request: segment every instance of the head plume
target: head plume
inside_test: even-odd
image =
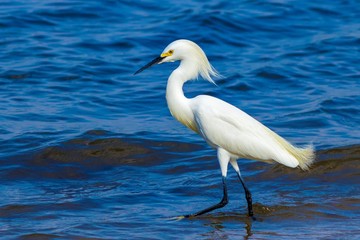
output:
[[[217,78],[222,77],[216,70],[209,62],[207,57],[202,49],[195,43],[191,41],[182,39],[181,40],[177,40],[168,45],[163,52],[161,56],[166,56],[163,61],[164,62],[180,60],[183,61],[180,63],[188,65],[189,73],[190,74],[189,79],[197,79],[199,75],[206,80],[210,82],[215,84],[214,79],[212,78]],[[194,71],[190,71],[191,68]]]
[[[192,45],[195,50],[197,57],[198,65],[199,69],[199,73],[202,78],[210,82],[215,84],[213,78],[218,78],[221,76],[220,75],[217,71],[210,63],[205,53],[204,52],[196,43],[189,41],[189,44]]]

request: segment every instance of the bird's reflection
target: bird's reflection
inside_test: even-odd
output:
[[[211,227],[211,229],[206,235],[210,237],[210,239],[232,239],[234,236],[234,232],[230,231],[229,220],[231,220],[231,224],[233,228],[234,219],[239,224],[235,224],[235,228],[238,229],[239,237],[243,236],[243,239],[248,239],[253,235],[252,230],[253,221],[257,221],[245,215],[239,218],[238,216],[234,217],[227,217],[223,216],[217,217],[212,217],[211,219],[211,223],[205,224],[206,225]],[[244,228],[244,231],[240,230]]]

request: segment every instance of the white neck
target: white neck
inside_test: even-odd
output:
[[[182,61],[179,67],[173,71],[168,80],[166,91],[166,98],[169,110],[174,117],[180,122],[191,129],[197,132],[197,129],[195,125],[194,118],[190,103],[191,99],[186,98],[183,91],[183,84],[187,81],[194,77],[197,73],[197,71],[194,75],[195,70],[191,63],[192,62]],[[193,71],[188,71],[189,67]],[[185,68],[187,71],[184,71]]]

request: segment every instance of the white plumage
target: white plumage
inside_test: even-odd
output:
[[[147,65],[140,69],[137,73],[157,63],[181,61],[179,67],[172,72],[168,80],[166,92],[166,97],[169,109],[172,115],[179,121],[202,136],[206,142],[218,151],[218,156],[223,178],[224,196],[220,203],[191,215],[186,215],[182,217],[197,216],[223,206],[228,203],[226,184],[225,180],[227,173],[228,162],[234,167],[245,190],[249,215],[253,216],[251,196],[249,191],[246,187],[240,173],[236,160],[240,158],[244,158],[257,160],[265,162],[276,162],[292,168],[299,167],[304,170],[308,169],[315,157],[314,152],[312,147],[302,148],[295,147],[271,130],[241,110],[232,105],[219,99],[205,95],[200,95],[190,99],[185,97],[182,87],[185,82],[192,79],[196,79],[199,75],[210,82],[214,83],[212,77],[220,76],[211,65],[202,49],[196,44],[188,40],[177,40],[168,45],[160,56]]]

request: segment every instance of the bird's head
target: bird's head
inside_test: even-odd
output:
[[[169,44],[163,51],[160,55],[150,62],[138,70],[135,74],[137,74],[150,67],[156,64],[160,64],[166,62],[170,62],[188,60],[191,66],[195,69],[196,77],[200,74],[203,78],[209,81],[214,83],[211,76],[219,77],[219,75],[209,62],[205,54],[201,48],[195,43],[189,40],[181,39],[182,40],[177,40]]]

